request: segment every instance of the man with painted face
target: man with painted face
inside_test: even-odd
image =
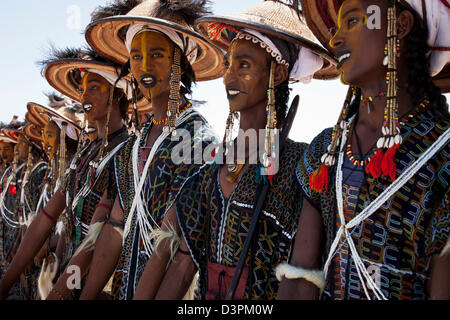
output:
[[[53,52],[51,57],[43,62],[45,75],[50,84],[56,89],[68,97],[81,102],[85,112],[92,113],[92,120],[96,121],[98,138],[83,148],[79,146],[65,173],[61,174],[60,188],[55,193],[44,208],[38,214],[28,229],[17,253],[7,272],[0,282],[0,299],[7,297],[8,290],[17,280],[24,267],[30,263],[48,237],[64,209],[66,213],[63,217],[66,233],[65,249],[61,266],[65,267],[76,249],[80,244],[87,233],[90,222],[104,219],[108,211],[104,210],[99,212],[94,216],[95,207],[99,202],[107,184],[108,177],[107,170],[103,170],[107,165],[113,154],[118,151],[128,135],[124,122],[126,118],[129,104],[126,92],[130,92],[128,82],[123,79],[119,80],[120,66],[111,63],[92,51],[68,49]],[[64,294],[70,294],[70,289],[63,293],[55,292],[59,299]],[[60,82],[56,79],[67,79]]]
[[[4,133],[17,141],[14,152],[15,156],[10,170],[5,171],[4,180],[4,189],[8,192],[3,192],[0,196],[0,209],[4,223],[3,228],[3,250],[7,265],[10,263],[15,254],[20,243],[28,221],[32,213],[30,208],[33,206],[33,202],[28,200],[34,197],[28,194],[27,183],[31,175],[37,172],[42,172],[39,170],[43,163],[39,161],[42,157],[42,153],[37,146],[27,136],[24,131],[27,123],[20,123],[21,127],[17,129],[3,129]],[[27,299],[33,296],[36,291],[32,286],[29,280],[31,275],[31,264],[29,264],[23,273],[19,283],[15,286],[11,292],[11,299]]]
[[[186,95],[191,92],[191,86],[194,81],[214,79],[221,75],[222,65],[222,56],[219,50],[203,39],[201,35],[193,31],[193,21],[206,11],[204,0],[182,1],[178,2],[153,0],[143,2],[124,16],[102,19],[89,25],[85,37],[92,46],[106,56],[114,57],[123,63],[129,58],[131,73],[144,97],[152,104],[153,112],[139,134],[132,137],[115,159],[114,175],[116,192],[108,197],[113,208],[110,220],[103,226],[96,245],[90,271],[81,299],[95,299],[113,274],[111,293],[114,299],[131,299],[147,262],[153,251],[153,246],[150,235],[153,230],[158,229],[167,211],[187,178],[200,169],[203,160],[193,158],[194,150],[200,151],[201,158],[204,147],[215,138],[205,119],[193,109]],[[124,41],[105,26],[124,23],[128,26]],[[157,274],[164,270],[154,269]]]
[[[14,157],[14,145],[11,141],[10,143],[8,138],[4,140],[0,140],[0,156],[1,160],[4,170],[2,170],[2,174],[6,169],[11,163]]]
[[[16,184],[20,177],[24,164],[19,164],[16,148],[18,137],[17,129],[21,127],[22,123],[18,121],[14,124],[11,124],[2,129],[2,134],[10,140],[13,144],[13,148],[12,155],[8,149],[2,156],[10,161],[10,165],[5,170],[2,174],[0,182],[2,191],[0,194],[1,231],[0,229],[0,251],[1,257],[0,262],[2,266],[1,273],[2,278],[9,265],[14,254],[14,245],[19,233],[19,226],[17,214],[17,189]],[[18,281],[11,289],[9,299],[13,300],[22,299],[20,284]],[[15,174],[16,171],[20,174]]]
[[[186,183],[172,210],[177,217],[182,234],[181,243],[157,293],[156,299],[181,299],[192,282],[195,272],[199,270],[198,299],[225,299],[240,259],[244,259],[242,273],[237,283],[233,299],[275,299],[278,285],[274,270],[276,265],[289,259],[291,243],[296,231],[296,224],[302,200],[298,184],[295,177],[295,168],[306,146],[288,139],[281,155],[277,149],[277,141],[273,140],[272,132],[278,136],[278,130],[285,128],[287,108],[289,97],[289,80],[308,82],[317,74],[333,70],[334,60],[322,49],[313,43],[313,35],[300,19],[298,9],[277,1],[264,1],[237,15],[223,16],[206,16],[197,20],[197,26],[214,41],[227,49],[224,83],[230,108],[224,141],[225,155],[218,151],[215,156],[215,163],[206,167]],[[252,219],[261,179],[265,179],[270,186],[253,235],[249,251],[241,257]],[[240,113],[239,134],[234,140],[231,134],[236,113]],[[139,292],[139,298],[148,298],[148,292],[143,282]],[[158,252],[168,250],[157,246]]]
[[[32,123],[24,131],[32,138],[41,142],[46,153],[48,161],[48,167],[46,164],[45,169],[41,166],[41,173],[45,174],[43,180],[41,175],[36,169],[31,172],[29,180],[27,184],[27,199],[30,204],[33,214],[38,214],[40,209],[44,208],[59,187],[59,182],[66,168],[67,159],[71,159],[76,151],[78,138],[81,137],[82,108],[80,104],[70,99],[62,97],[55,93],[48,94],[49,102],[48,107],[31,102],[27,104],[28,111],[25,118]],[[37,267],[41,267],[43,259],[53,259],[53,251],[60,262],[62,258],[65,239],[65,233],[63,220],[61,216],[54,231],[34,258],[34,262]],[[36,285],[40,269],[36,269],[37,276],[34,285]],[[40,287],[40,299],[44,298]],[[35,188],[43,183],[43,188]],[[38,284],[43,285],[42,279]],[[46,275],[44,271],[42,277]]]
[[[299,166],[297,173],[305,198],[299,224],[300,237],[296,238],[291,263],[280,268],[280,277],[284,278],[279,291],[282,299],[314,299],[320,296],[324,299],[450,299],[450,260],[449,245],[450,211],[448,178],[450,121],[446,100],[432,80],[450,66],[449,46],[450,8],[447,1],[381,1],[359,0],[333,1],[317,10],[315,1],[305,0],[302,5],[317,37],[337,55],[342,82],[351,86],[337,125],[324,131],[314,139]],[[320,27],[325,20],[336,25],[334,34]],[[335,23],[328,18],[336,14],[327,11],[340,6]],[[444,72],[439,78],[441,83],[449,83],[449,73]],[[380,28],[373,27],[377,20]]]

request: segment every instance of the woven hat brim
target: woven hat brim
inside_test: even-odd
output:
[[[315,73],[314,79],[327,80],[335,79],[340,75],[336,68],[337,60],[324,49],[315,43],[305,38],[294,35],[278,29],[273,28],[264,24],[246,20],[243,16],[242,18],[238,15],[225,15],[223,16],[206,16],[199,18],[196,22],[196,27],[199,32],[205,36],[208,36],[207,28],[209,23],[223,23],[231,26],[239,30],[245,28],[250,29],[273,36],[309,49],[323,59],[325,63],[321,70]],[[227,50],[230,44],[223,36],[221,41],[210,40],[215,44],[225,50]]]
[[[51,121],[51,117],[55,117],[60,119],[72,126],[79,134],[83,130],[80,126],[72,120],[68,118],[52,108],[43,106],[36,103],[31,102],[27,104],[27,108],[30,114],[41,123],[45,123],[42,129],[47,123]]]
[[[24,127],[23,132],[24,130],[24,134],[36,142],[41,146],[42,140],[41,129],[37,126],[36,125],[31,123],[31,124],[28,125]]]
[[[333,36],[332,32],[337,24],[339,9],[344,0],[301,0],[302,8],[307,24],[310,29],[325,48],[334,53],[334,49],[330,47],[329,43]],[[441,89],[442,93],[450,92],[450,67],[448,64],[437,76],[433,77],[434,83]]]
[[[81,103],[81,93],[77,87],[77,84],[72,81],[70,76],[71,72],[77,69],[95,69],[118,75],[121,72],[115,67],[104,63],[79,59],[62,59],[48,64],[44,71],[44,75],[50,85],[64,95]],[[138,112],[147,113],[152,110],[151,104],[145,99],[140,99],[137,103]],[[131,76],[129,75],[124,78],[129,81],[131,80]],[[133,111],[133,107],[130,103],[129,112]]]
[[[85,32],[86,39],[90,46],[107,58],[122,64],[129,60],[129,54],[124,42],[119,35],[119,31],[123,28],[133,24],[152,25],[166,28],[181,33],[185,36],[194,40],[201,49],[201,53],[192,65],[197,81],[202,81],[213,80],[222,77],[225,72],[223,61],[223,53],[211,43],[196,32],[175,23],[162,19],[138,16],[116,16],[95,21],[88,25]]]
[[[119,74],[120,70],[108,64],[80,59],[61,59],[47,65],[44,71],[44,75],[50,85],[64,95],[77,101],[81,101],[81,93],[77,87],[77,84],[70,80],[70,73],[77,69],[95,69],[115,74]]]
[[[40,118],[38,118],[30,112],[28,111],[25,115],[25,120],[30,123],[37,125],[39,127],[43,128],[45,125]]]
[[[23,134],[23,132],[19,130],[11,129],[1,129],[1,133],[5,136],[15,142],[12,143],[18,143],[18,140],[19,134]]]
[[[1,134],[0,135],[0,142],[14,143],[14,144],[18,142],[15,140],[13,140],[5,135]]]

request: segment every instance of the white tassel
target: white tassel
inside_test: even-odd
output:
[[[117,231],[120,235],[122,239],[123,242],[123,236],[124,232],[122,228],[114,226],[113,229],[113,230]]]
[[[38,281],[38,289],[41,300],[45,300],[49,294],[53,287],[53,280],[57,272],[59,265],[58,259],[55,253],[51,252],[55,260],[47,264],[47,259],[44,259],[42,267],[40,273]]]
[[[150,236],[149,236],[151,240],[154,240],[154,246],[156,253],[159,246],[162,242],[163,241],[167,239],[170,240],[169,246],[170,250],[170,258],[167,267],[169,266],[173,259],[179,247],[181,240],[177,232],[173,226],[169,225],[168,230],[156,229],[152,232],[151,232]]]
[[[447,242],[440,255],[442,257],[448,254],[450,254],[450,237],[449,237]]]
[[[77,249],[74,255],[73,254],[74,257],[78,255],[81,251],[85,250],[90,251],[94,249],[95,247],[96,242],[101,231],[105,223],[106,222],[96,222],[98,223],[91,224],[89,227],[88,233],[86,237]]]
[[[64,222],[62,221],[58,221],[58,222],[55,229],[56,229],[55,234],[58,236],[60,236],[64,230],[65,229]]]
[[[194,300],[195,294],[195,292],[198,286],[199,272],[197,272],[194,277],[192,282],[184,297],[183,296],[182,300]]]
[[[276,267],[275,271],[278,281],[282,281],[283,278],[290,279],[297,279],[302,278],[312,283],[321,290],[322,293],[325,286],[325,275],[323,271],[319,270],[307,270],[300,267],[296,267],[285,263],[281,263]]]

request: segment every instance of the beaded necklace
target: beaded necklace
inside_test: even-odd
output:
[[[348,137],[349,132],[352,131],[352,132],[356,130],[353,126],[353,123],[357,123],[354,120],[352,123],[348,123],[345,131],[345,135],[348,139],[348,141],[345,152],[350,162],[355,166],[360,167],[364,167],[368,165],[372,158],[374,152],[368,157],[364,160],[357,160],[354,155],[351,149],[351,138]],[[429,100],[425,99],[419,104],[420,105],[408,114],[402,117],[399,123],[402,127],[412,119],[412,118],[420,112],[424,111],[429,105]],[[372,150],[373,148],[369,149]],[[352,126],[352,128],[349,127]]]
[[[180,100],[179,102],[179,106],[177,110],[177,115],[179,115],[180,114],[191,106],[191,103],[188,103],[183,107],[180,106],[183,104],[183,100]],[[158,121],[157,122],[153,116],[153,120],[152,121],[154,125],[158,125],[162,124],[167,125],[168,117],[165,118],[161,120]]]

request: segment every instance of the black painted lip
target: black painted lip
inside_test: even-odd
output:
[[[157,82],[157,81],[156,77],[150,74],[145,74],[141,76],[139,82],[146,88],[151,88],[155,86]],[[146,78],[152,78],[153,82],[151,84],[147,84],[142,80]]]
[[[85,113],[90,113],[88,112],[92,111],[93,107],[94,107],[92,103],[88,102],[84,102],[82,105],[82,107]],[[86,108],[86,105],[90,105],[90,107],[88,108]]]
[[[239,90],[240,89],[230,88],[226,88],[227,96],[228,99],[232,99],[236,97],[242,93],[245,93]],[[239,93],[233,95],[229,93],[231,91],[239,91]]]
[[[336,54],[336,58],[339,62],[339,59],[342,55],[349,54],[347,53],[351,54],[351,51],[347,50],[339,50]],[[340,69],[344,63],[348,61],[350,58],[350,57],[345,59],[341,61],[340,61],[336,67],[338,69]]]

